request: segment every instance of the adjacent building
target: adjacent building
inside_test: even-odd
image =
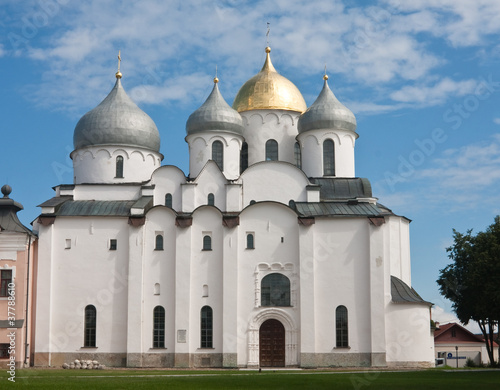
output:
[[[94,359],[111,366],[144,367],[229,367],[434,366],[434,353],[430,322],[430,303],[423,300],[411,286],[409,220],[378,203],[368,180],[355,175],[356,118],[335,96],[324,77],[322,89],[316,101],[308,108],[297,86],[274,70],[268,47],[263,69],[240,88],[231,108],[221,95],[217,77],[207,101],[186,120],[186,141],[189,146],[189,175],[174,166],[161,166],[160,133],[152,119],[129,98],[122,86],[120,71],[109,95],[95,108],[84,115],[74,129],[74,183],[55,186],[55,196],[42,204],[36,227],[39,233],[38,311],[35,365],[56,366],[74,359]]]
[[[34,340],[34,304],[35,300],[33,292],[35,288],[34,277],[36,273],[36,235],[19,221],[17,214],[24,207],[9,197],[13,189],[8,185],[4,185],[1,189],[3,196],[0,200],[0,367],[5,368],[12,360],[17,368],[29,366],[33,362]]]

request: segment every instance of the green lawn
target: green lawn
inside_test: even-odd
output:
[[[433,389],[446,390],[471,389],[500,389],[500,371],[480,370],[459,371],[447,370],[404,371],[396,372],[354,371],[349,372],[308,370],[298,371],[267,371],[260,373],[251,371],[221,370],[206,371],[138,370],[111,369],[105,370],[50,370],[30,369],[32,370],[17,370],[15,384],[7,380],[8,375],[4,370],[0,375],[0,389],[18,388],[41,389],[89,389],[93,390],[108,389],[215,389],[219,390],[228,389],[344,389],[420,389],[429,390]]]

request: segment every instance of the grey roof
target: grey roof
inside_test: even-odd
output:
[[[17,212],[23,209],[23,206],[19,203],[8,197],[12,190],[10,186],[6,185],[2,187],[3,198],[0,198],[0,231],[23,233],[33,234],[30,229],[24,226],[18,219]]]
[[[319,129],[340,129],[355,132],[357,124],[354,114],[338,100],[329,87],[325,78],[323,89],[314,103],[299,117],[298,124],[298,132],[301,133],[312,130]]]
[[[325,216],[346,216],[357,217],[361,216],[366,217],[372,217],[388,215],[392,215],[393,214],[386,209],[378,206],[381,205],[364,202],[357,203],[341,202],[295,202],[295,208],[298,214],[302,216],[312,216],[316,217]]]
[[[114,87],[105,99],[96,107],[92,110],[88,112],[80,119],[75,128],[74,135],[74,148],[77,149],[88,146],[99,145],[120,145],[144,148],[158,152],[160,148],[160,138],[158,130],[152,119],[134,103],[126,93],[121,85],[120,79],[117,79]]]
[[[39,205],[37,206],[40,207],[56,207],[69,200],[73,200],[71,196],[61,196],[59,197],[54,197],[46,201]]]
[[[79,201],[68,201],[62,204],[54,215],[61,216],[129,216],[130,210],[136,201],[106,201],[84,200]]]
[[[208,131],[226,132],[235,133],[241,135],[243,132],[243,122],[239,113],[228,105],[220,93],[218,88],[218,84],[215,82],[212,92],[202,106],[191,114],[186,124],[186,131],[188,135]]]
[[[400,279],[396,277],[391,275],[391,290],[392,302],[397,303],[415,303],[431,305],[433,304],[424,300],[423,300],[415,290]]]
[[[345,178],[324,177],[320,178],[311,178],[309,179],[311,183],[316,184],[320,186],[320,200],[338,200],[343,199],[366,198],[372,197],[372,189],[369,180],[365,178]]]

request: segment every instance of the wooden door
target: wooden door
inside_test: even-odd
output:
[[[260,366],[263,367],[285,367],[285,330],[280,321],[273,319],[269,319],[262,324],[259,331],[259,344]]]

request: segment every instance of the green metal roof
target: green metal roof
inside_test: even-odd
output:
[[[369,217],[374,216],[393,215],[390,211],[379,206],[381,205],[366,202],[354,203],[351,204],[347,202],[296,202],[295,204],[296,210],[299,215],[306,216],[358,216]]]
[[[105,201],[83,200],[81,201],[68,201],[62,204],[55,214],[57,216],[129,216],[130,210],[137,201]]]

